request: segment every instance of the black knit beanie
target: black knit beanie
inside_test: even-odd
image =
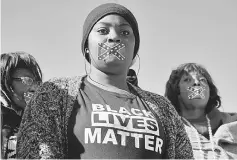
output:
[[[85,48],[89,46],[86,46],[88,42],[87,42],[89,34],[95,24],[101,19],[107,15],[112,14],[116,14],[122,16],[131,26],[133,30],[134,36],[135,34],[135,38],[134,57],[135,57],[139,49],[140,39],[137,21],[136,20],[134,16],[128,9],[121,5],[114,3],[105,3],[107,4],[103,4],[97,7],[90,12],[85,21],[83,27],[83,38],[82,40],[81,47],[83,55],[85,55]],[[88,62],[89,62],[89,57],[87,56],[85,56]]]

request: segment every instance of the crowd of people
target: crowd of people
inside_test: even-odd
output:
[[[129,9],[117,3],[105,3],[93,9],[87,16],[83,26],[81,49],[84,57],[90,65],[90,71],[85,74],[69,78],[54,78],[42,83],[42,73],[39,65],[32,55],[24,52],[1,53],[1,154],[3,159],[17,158],[22,159],[237,159],[237,113],[225,113],[220,111],[221,101],[217,88],[207,70],[201,65],[194,63],[182,64],[172,71],[166,85],[166,90],[164,96],[147,91],[139,87],[137,74],[131,67],[138,55],[140,43],[140,35],[137,20]]]

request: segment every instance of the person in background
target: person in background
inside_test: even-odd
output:
[[[132,84],[136,86],[138,86],[138,79],[136,73],[133,69],[129,69],[127,76],[127,81]]]
[[[90,65],[90,72],[86,76],[70,78],[62,78],[54,79],[44,83],[30,102],[25,111],[19,133],[17,152],[17,158],[58,159],[64,158],[83,159],[151,159],[169,158],[190,159],[193,157],[191,145],[181,120],[174,108],[164,97],[141,89],[127,82],[127,75],[130,67],[139,50],[140,39],[138,25],[134,16],[128,9],[121,5],[113,3],[107,3],[99,6],[92,10],[86,19],[83,28],[83,34],[81,46],[83,54]]]
[[[10,53],[5,53],[1,54],[1,98],[0,96],[1,104],[1,152],[2,158],[6,159],[11,158],[16,158],[16,137],[21,120],[24,109],[35,91],[37,87],[42,81],[42,75],[41,70],[38,64],[33,56],[27,53],[23,52],[12,52]]]
[[[218,109],[221,105],[221,100],[218,94],[218,90],[213,81],[210,75],[206,69],[202,66],[198,64],[194,63],[185,63],[173,70],[166,84],[166,88],[165,95],[171,102],[174,106],[182,118],[186,130],[188,134],[192,144],[195,159],[237,159],[237,113],[228,113],[222,112]]]

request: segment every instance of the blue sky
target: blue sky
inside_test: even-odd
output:
[[[2,0],[1,9],[1,52],[24,51],[32,54],[38,61],[42,69],[45,81],[53,77],[72,76],[85,74],[85,63],[81,52],[80,45],[82,37],[82,27],[87,14],[94,8],[100,4],[107,2],[117,2],[127,7],[133,12],[137,19],[140,31],[141,41],[139,53],[140,57],[139,84],[142,88],[163,95],[165,90],[165,84],[172,70],[180,64],[188,62],[194,62],[202,64],[210,73],[219,91],[222,98],[223,104],[222,110],[230,112],[237,112],[237,106],[236,102],[237,96],[236,88],[237,76],[237,0],[198,0],[194,1],[186,0],[85,0]],[[139,61],[137,61],[133,68],[138,71]]]

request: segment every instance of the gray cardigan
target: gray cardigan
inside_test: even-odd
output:
[[[18,136],[17,153],[17,158],[34,158],[38,159],[42,158],[59,159],[64,159],[69,158],[68,151],[68,144],[67,131],[69,119],[72,111],[74,102],[81,97],[78,91],[83,88],[83,81],[86,76],[82,77],[62,78],[54,79],[44,83],[36,93],[29,104],[26,108],[23,117]],[[133,86],[129,84],[137,93],[137,95],[148,103],[152,112],[158,115],[163,126],[166,138],[167,147],[166,150],[165,158],[174,159],[174,158],[181,159],[193,159],[193,154],[191,144],[185,131],[184,126],[178,114],[168,100],[162,96],[143,90],[138,87]]]

